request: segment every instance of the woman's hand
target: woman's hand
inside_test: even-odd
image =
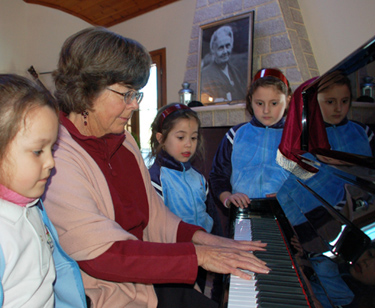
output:
[[[202,231],[197,231],[193,237],[193,244],[194,242],[198,261],[198,265],[209,271],[224,274],[233,274],[245,279],[252,279],[251,274],[241,270],[248,270],[257,273],[268,273],[270,269],[266,265],[266,263],[253,255],[252,251],[259,250],[265,250],[266,244],[259,241],[236,241],[231,239],[215,236]]]
[[[224,206],[229,207],[230,203],[231,203],[237,207],[243,208],[247,208],[251,201],[247,195],[242,193],[238,193],[232,194],[228,192],[226,192],[221,194],[220,198],[222,201],[224,205]]]

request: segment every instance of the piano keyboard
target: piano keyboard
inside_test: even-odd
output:
[[[282,237],[277,223],[275,219],[262,217],[247,219],[239,218],[235,220],[234,231],[234,239],[239,240],[261,240],[268,243],[266,252],[254,252],[255,255],[267,263],[267,266],[271,268],[271,272],[268,275],[264,274],[254,274],[254,279],[249,281],[242,279],[237,276],[231,275],[229,289],[228,308],[247,308],[251,307],[266,308],[270,307],[275,308],[295,308],[299,307],[303,308],[310,307],[307,297],[302,288],[291,258]]]

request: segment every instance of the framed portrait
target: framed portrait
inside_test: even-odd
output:
[[[199,51],[197,95],[197,99],[205,105],[212,104],[227,103],[232,104],[245,101],[247,87],[251,77],[252,64],[254,12],[253,11],[211,23],[200,26],[199,41]]]

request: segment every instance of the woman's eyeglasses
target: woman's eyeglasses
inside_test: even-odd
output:
[[[143,92],[135,91],[136,90],[131,90],[125,93],[122,93],[117,91],[110,88],[106,88],[106,89],[123,96],[124,100],[127,105],[131,104],[135,99],[138,105],[141,103],[141,102],[143,98]]]

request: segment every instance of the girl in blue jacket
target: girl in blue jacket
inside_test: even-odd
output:
[[[62,249],[58,241],[57,232],[48,218],[40,198],[44,192],[47,181],[54,167],[54,162],[52,150],[57,139],[58,131],[58,121],[57,112],[54,102],[50,101],[44,92],[26,78],[15,75],[2,74],[0,78],[0,233],[0,307],[75,307],[79,308],[86,307],[85,293],[79,268],[76,262],[69,257]]]
[[[205,178],[192,164],[192,159],[202,154],[203,150],[202,143],[202,137],[200,131],[200,121],[196,113],[185,105],[174,103],[161,108],[158,112],[151,126],[152,132],[151,141],[151,157],[156,159],[149,170],[151,177],[152,184],[163,200],[166,206],[175,214],[181,218],[184,222],[200,226],[210,233],[213,226],[213,218],[208,214],[206,204],[208,193],[208,185]]]
[[[158,112],[151,126],[152,132],[150,141],[151,149],[150,157],[156,159],[149,170],[152,184],[164,202],[166,206],[184,222],[200,226],[208,232],[219,233],[221,232],[219,225],[218,218],[213,205],[210,206],[212,199],[209,194],[208,184],[204,176],[193,166],[192,162],[197,158],[202,158],[203,154],[203,140],[200,130],[200,121],[195,111],[191,110],[187,105],[173,103],[161,108]],[[197,283],[203,292],[205,287],[207,272],[202,268],[198,269]],[[218,282],[220,279],[220,275],[216,275],[214,282],[214,289],[218,288]],[[215,219],[215,230],[213,230],[214,221],[213,216]]]
[[[351,84],[349,78],[342,74],[335,72],[323,78],[319,83],[317,97],[325,124],[329,142],[333,150],[368,156],[374,156],[375,152],[375,137],[373,132],[368,126],[356,121],[352,121],[348,120],[347,115],[350,109],[352,98]]]
[[[248,206],[251,198],[263,198],[275,194],[290,174],[276,162],[277,149],[280,143],[284,125],[284,116],[291,98],[291,90],[287,78],[277,69],[262,69],[256,73],[246,96],[246,108],[253,117],[250,122],[240,124],[231,128],[224,137],[215,155],[210,174],[210,184],[214,195],[226,208],[231,204],[243,208]]]

